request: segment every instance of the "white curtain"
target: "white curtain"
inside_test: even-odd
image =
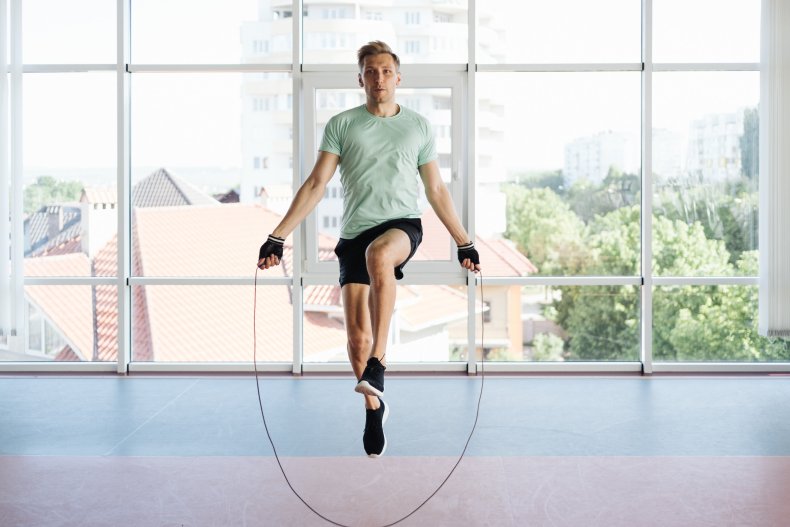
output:
[[[790,0],[762,0],[761,43],[760,153],[759,178],[760,199],[759,234],[760,273],[759,282],[759,334],[769,336],[790,338]]]

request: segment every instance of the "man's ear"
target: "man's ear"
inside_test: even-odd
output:
[[[359,86],[362,87],[364,86],[361,73],[359,75],[358,73],[358,78]]]

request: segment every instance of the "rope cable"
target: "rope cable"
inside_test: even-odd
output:
[[[324,515],[308,503],[294,487],[288,477],[280,459],[269,430],[265,415],[260,388],[259,373],[257,366],[257,301],[258,267],[256,266],[254,282],[253,335],[253,360],[257,393],[260,411],[266,434],[273,451],[277,464],[288,486],[295,496],[312,512],[320,518],[333,525],[340,527],[351,527],[333,520]],[[396,525],[410,517],[418,511],[434,497],[443,487],[453,474],[465,455],[476,428],[478,421],[485,380],[484,366],[485,362],[484,339],[484,313],[485,309],[482,272],[480,272],[481,320],[481,381],[473,426],[466,440],[463,450],[455,463],[447,475],[434,491],[410,512],[394,522],[382,525],[381,527],[391,527]]]

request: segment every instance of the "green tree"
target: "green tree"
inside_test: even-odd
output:
[[[35,183],[27,186],[24,191],[23,205],[25,213],[29,214],[38,210],[45,205],[61,202],[75,201],[79,199],[83,187],[81,183],[77,181],[59,181],[50,176],[39,176]]]
[[[507,220],[508,228],[504,236],[516,243],[520,251],[528,257],[538,268],[541,274],[572,273],[579,268],[587,257],[584,241],[585,226],[556,193],[547,188],[529,189],[515,185],[509,185],[504,188],[507,198]]]
[[[584,287],[560,287],[561,298],[553,303],[557,313],[556,321],[571,334],[568,352],[570,360],[636,360],[639,346],[639,288],[635,286],[588,286]],[[702,275],[727,276],[732,274],[729,256],[722,241],[706,239],[702,225],[697,223],[690,226],[679,220],[671,221],[665,218],[653,218],[653,236],[654,268],[672,276]],[[633,206],[619,209],[603,216],[596,217],[589,227],[589,259],[581,273],[590,275],[639,275],[640,243],[639,207]],[[662,346],[671,345],[670,335],[661,328],[671,328],[679,310],[685,307],[696,313],[705,302],[705,294],[697,288],[687,288],[682,294],[664,295],[656,294],[654,302],[654,338]]]

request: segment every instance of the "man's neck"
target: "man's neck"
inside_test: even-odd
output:
[[[399,113],[400,109],[398,104],[394,102],[382,103],[377,103],[368,101],[366,104],[367,111],[371,114],[375,116],[382,117],[391,117]]]

